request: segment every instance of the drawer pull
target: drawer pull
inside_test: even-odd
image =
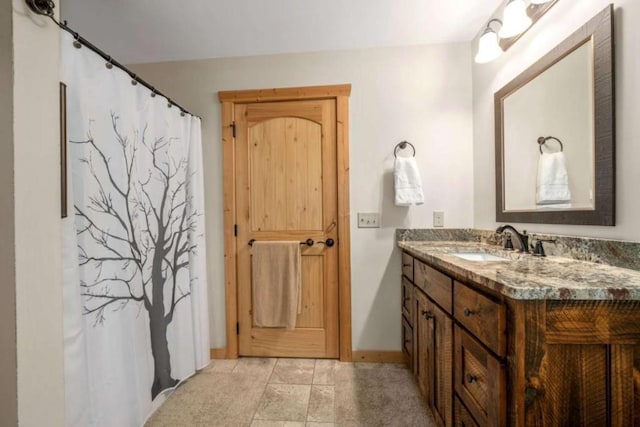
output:
[[[464,311],[463,311],[465,316],[469,317],[470,316],[476,314],[476,313],[468,308],[465,307]]]
[[[403,263],[403,267],[409,267],[412,265],[409,263]]]
[[[422,313],[422,314],[425,318],[426,319],[430,319],[434,318],[434,314],[427,310],[423,310]]]
[[[467,379],[467,383],[472,383],[476,381],[477,381],[477,377],[471,374],[467,374],[466,379]]]
[[[404,297],[403,300],[405,302],[409,301],[411,298],[409,297]]]
[[[404,343],[407,344],[411,343],[411,339],[406,339],[405,338]]]

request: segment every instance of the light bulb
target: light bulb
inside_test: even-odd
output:
[[[525,31],[532,23],[532,21],[526,13],[526,6],[523,0],[511,0],[504,9],[503,24],[499,32],[499,36],[502,38],[510,38],[518,35]]]
[[[498,36],[491,28],[487,28],[482,36],[480,37],[478,45],[478,51],[475,57],[475,63],[486,63],[492,61],[503,53],[503,51],[499,44]]]

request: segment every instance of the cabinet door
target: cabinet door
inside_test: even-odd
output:
[[[406,319],[403,315],[402,322],[402,348],[403,352],[406,356],[408,365],[411,368],[414,364],[414,350],[413,329]]]
[[[453,369],[453,323],[451,318],[441,309],[421,292],[416,292],[416,305],[417,317],[416,324],[417,348],[416,352],[418,381],[423,394],[432,410],[434,417],[439,425],[448,427],[453,425],[452,381]]]
[[[434,416],[439,424],[443,426],[453,426],[453,393],[452,389],[453,379],[453,323],[451,318],[442,310],[432,302],[428,301],[427,307],[428,311],[427,315],[431,316],[429,323],[429,331],[428,335],[431,340],[429,344],[433,346],[433,351],[429,352],[432,359],[429,364],[432,384],[432,393],[430,397],[430,404]]]
[[[421,292],[416,292],[415,299],[416,303],[415,348],[416,368],[418,383],[423,394],[430,402],[430,397],[432,393],[432,384],[430,372],[433,358],[432,354],[433,350],[433,343],[429,314],[429,302],[425,295]]]

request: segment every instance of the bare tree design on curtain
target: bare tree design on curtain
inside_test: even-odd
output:
[[[93,245],[78,245],[80,267],[89,269],[85,277],[93,277],[92,282],[82,281],[80,285],[84,299],[84,314],[95,316],[94,327],[106,321],[110,312],[122,311],[130,303],[137,304],[148,312],[151,346],[154,362],[154,379],[151,388],[152,400],[165,389],[175,386],[178,381],[172,377],[166,327],[172,322],[178,304],[190,295],[190,282],[188,277],[189,253],[197,248],[189,239],[189,234],[194,231],[197,214],[193,209],[186,187],[189,179],[185,152],[179,160],[172,158],[169,148],[172,138],[160,137],[148,142],[147,127],[133,134],[131,139],[118,129],[118,116],[111,112],[111,118],[114,140],[98,143],[89,130],[86,140],[69,142],[88,146],[85,157],[80,160],[89,171],[96,185],[97,191],[90,195],[84,206],[75,205],[77,235],[88,235]],[[139,150],[148,150],[149,170],[138,171]],[[104,144],[117,144],[121,159],[110,158]],[[180,274],[186,274],[186,286],[180,286]]]

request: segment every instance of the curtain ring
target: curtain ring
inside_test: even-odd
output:
[[[173,105],[171,101],[169,101],[167,106],[168,106],[169,109],[172,108]]]
[[[105,65],[107,69],[112,69],[113,67],[112,61],[112,57],[110,56],[108,56],[107,61]]]
[[[79,40],[79,34],[76,32],[74,32],[73,35],[74,35],[74,39],[73,46],[76,48],[80,49],[82,46],[81,42]]]
[[[155,97],[156,95],[156,91],[155,87],[152,87],[151,92],[151,97]]]

